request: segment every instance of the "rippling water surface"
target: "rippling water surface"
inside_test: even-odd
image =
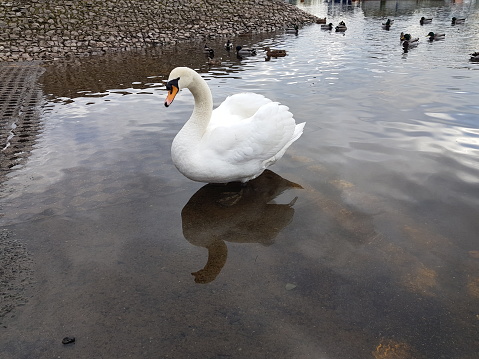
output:
[[[344,19],[348,28],[345,34],[321,30],[320,24],[302,28],[297,35],[280,33],[234,38],[234,44],[287,49],[288,57],[266,60],[261,50],[257,56],[239,59],[223,50],[223,42],[209,41],[222,65],[208,66],[199,43],[140,53],[120,54],[49,66],[42,80],[46,99],[42,131],[26,164],[13,170],[2,187],[2,222],[32,253],[37,282],[30,290],[30,301],[7,318],[3,339],[6,357],[226,358],[475,358],[479,349],[479,63],[469,62],[469,54],[479,50],[479,10],[475,0],[455,4],[441,1],[367,1],[349,4],[305,1],[298,6],[335,24]],[[242,91],[254,91],[287,105],[298,122],[306,122],[305,133],[267,174],[252,182],[239,202],[229,202],[239,188],[208,186],[188,180],[176,171],[170,159],[170,143],[192,111],[192,95],[184,90],[169,109],[164,107],[164,82],[173,67],[183,65],[197,69],[209,82],[216,106],[228,95]],[[398,37],[402,31],[420,38],[419,46],[404,54]],[[445,40],[429,43],[425,36],[430,31],[447,34]],[[72,347],[61,346],[61,339],[68,334],[78,339]],[[451,16],[467,17],[466,24],[451,26]],[[388,17],[395,20],[388,32],[380,27]],[[433,17],[433,24],[419,25],[420,16]]]

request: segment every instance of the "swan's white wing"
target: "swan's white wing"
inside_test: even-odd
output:
[[[281,157],[289,145],[301,135],[303,124],[300,130],[296,128],[295,120],[287,107],[258,95],[250,94],[239,94],[230,97],[214,111],[213,120],[202,139],[200,147],[208,153],[208,157],[213,161],[218,160],[225,164],[231,164],[248,167],[265,168]]]
[[[213,111],[208,128],[209,131],[218,126],[225,126],[235,122],[241,121],[252,117],[260,107],[272,101],[262,95],[253,93],[240,93],[228,97]]]

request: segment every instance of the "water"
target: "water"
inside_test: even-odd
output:
[[[353,5],[307,0],[297,5],[336,24],[343,19],[349,27],[345,34],[324,31],[317,25],[301,29],[298,35],[278,33],[232,39],[244,45],[287,49],[287,57],[265,61],[263,55],[239,59],[222,51],[222,42],[208,42],[224,60],[222,66],[209,66],[200,50],[203,42],[143,53],[121,54],[51,66],[42,78],[46,100],[42,130],[27,163],[11,172],[2,189],[2,223],[32,254],[36,284],[28,289],[29,301],[4,319],[2,331],[3,357],[99,357],[224,358],[475,358],[478,352],[479,278],[479,185],[479,64],[470,63],[468,54],[479,49],[479,12],[477,2],[450,3],[439,1],[367,1]],[[306,121],[305,133],[267,175],[255,182],[238,205],[218,206],[217,201],[239,189],[205,186],[185,179],[172,165],[169,150],[172,139],[192,111],[192,96],[184,90],[169,109],[164,107],[164,82],[173,66],[188,65],[204,74],[213,92],[215,106],[232,93],[252,90],[289,106],[298,122]],[[420,45],[404,55],[398,38],[402,30],[420,38]],[[429,43],[424,36],[430,31],[447,33],[444,41]],[[68,335],[78,338],[74,346],[61,346],[61,339]],[[468,18],[464,25],[450,26],[451,16]],[[389,31],[380,29],[387,17],[396,20]],[[433,24],[419,26],[420,16],[433,17]]]

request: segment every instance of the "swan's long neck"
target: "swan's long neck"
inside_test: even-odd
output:
[[[194,173],[190,173],[192,168],[194,168],[195,157],[197,153],[196,149],[199,145],[209,123],[211,117],[213,104],[212,95],[210,90],[205,80],[198,74],[194,71],[192,78],[187,87],[193,95],[195,103],[193,112],[189,120],[187,121],[174,139],[172,145],[172,157],[173,161],[182,174],[190,178],[189,175],[194,176]]]
[[[200,75],[195,72],[193,75],[193,79],[189,85],[188,88],[193,95],[195,103],[193,112],[189,120],[185,125],[185,127],[195,132],[201,137],[204,133],[207,127],[211,117],[213,104],[212,94],[205,80]]]

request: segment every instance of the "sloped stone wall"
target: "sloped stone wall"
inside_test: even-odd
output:
[[[304,25],[316,21],[315,17],[281,0],[152,0],[7,0],[0,2],[0,61],[50,60],[62,57],[97,54],[113,51],[164,45],[193,40],[221,37],[231,37],[246,32],[257,33],[277,30],[292,24]]]

